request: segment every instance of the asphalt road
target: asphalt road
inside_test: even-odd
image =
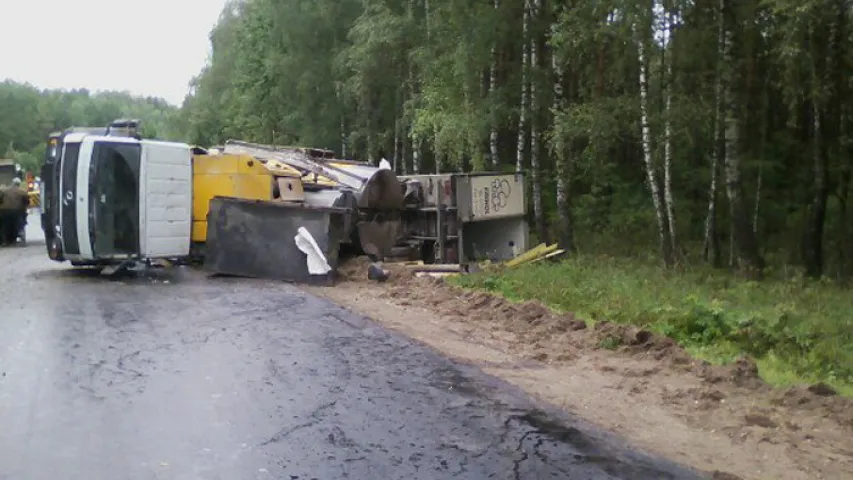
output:
[[[113,280],[76,271],[47,259],[35,217],[31,219],[29,246],[0,249],[0,479],[100,480],[171,479],[250,479],[321,480],[342,479],[641,479],[696,478],[692,474],[662,460],[637,455],[620,442],[533,402],[518,391],[470,367],[456,365],[423,346],[285,283],[211,278],[193,270],[177,269]]]

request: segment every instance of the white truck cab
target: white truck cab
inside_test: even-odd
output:
[[[192,186],[191,150],[188,144],[147,140],[130,137],[109,136],[87,133],[69,133],[63,138],[55,159],[55,212],[50,223],[56,234],[48,236],[48,249],[52,258],[59,261],[69,260],[76,265],[113,265],[128,261],[145,261],[155,259],[180,259],[188,256],[191,242]]]

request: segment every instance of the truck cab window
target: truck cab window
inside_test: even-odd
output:
[[[139,175],[141,159],[140,145],[119,143],[97,143],[93,152],[90,174],[90,229],[93,251],[97,255],[121,254],[134,255],[139,254]]]

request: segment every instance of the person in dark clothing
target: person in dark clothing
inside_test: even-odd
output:
[[[28,193],[19,187],[20,179],[15,184],[0,191],[0,239],[3,245],[13,245],[16,243],[20,230],[24,226],[29,202]]]

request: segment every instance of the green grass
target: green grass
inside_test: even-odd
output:
[[[782,386],[823,381],[837,388],[843,394],[853,397],[853,292],[826,282],[811,282],[800,279],[766,280],[760,283],[738,280],[727,272],[706,270],[682,272],[667,271],[657,266],[627,259],[602,256],[579,256],[557,264],[538,264],[498,273],[484,273],[455,277],[450,281],[459,286],[490,291],[516,301],[535,299],[559,311],[572,311],[579,317],[592,322],[604,320],[641,326],[673,338],[695,356],[713,363],[727,363],[747,353],[758,361],[761,376],[771,385]]]

